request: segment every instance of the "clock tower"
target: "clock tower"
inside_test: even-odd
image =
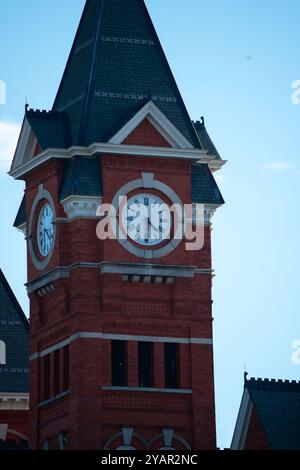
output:
[[[191,122],[143,0],[87,0],[71,51],[53,107],[49,112],[26,108],[24,120],[10,175],[26,182],[25,194],[14,225],[26,235],[28,259],[27,289],[30,301],[30,449],[177,449],[216,449],[213,360],[212,312],[211,215],[224,202],[212,174],[224,164],[208,134],[203,120]],[[188,225],[194,230],[201,226],[204,242],[196,250],[185,231]],[[202,223],[196,217],[198,204],[203,210]]]

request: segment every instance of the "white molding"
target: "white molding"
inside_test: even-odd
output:
[[[122,391],[151,393],[161,393],[182,394],[187,394],[191,395],[193,393],[191,389],[178,389],[158,388],[130,387],[131,386],[126,387],[110,386],[103,386],[102,389],[104,391]]]
[[[188,149],[193,149],[192,145],[183,135],[151,100],[144,107],[137,112],[135,116],[128,121],[111,139],[109,142],[115,144],[121,144],[146,118],[153,126],[167,141],[173,148]]]
[[[66,346],[79,339],[87,339],[110,340],[122,340],[127,341],[165,343],[191,344],[198,345],[213,345],[213,340],[209,338],[182,338],[174,337],[152,336],[128,335],[122,334],[118,334],[95,332],[79,332],[60,342],[48,348],[38,352],[34,353],[30,356],[30,361],[32,361],[45,356],[53,352]]]
[[[16,226],[17,230],[21,231],[26,239],[27,233],[27,225],[25,221],[24,223],[23,223],[18,226]]]
[[[7,410],[28,410],[29,408],[29,394],[27,393],[0,393],[0,411]]]
[[[243,450],[245,445],[251,417],[253,409],[253,405],[247,387],[244,390],[242,399],[233,436],[231,446],[231,450]]]
[[[38,277],[26,284],[28,294],[47,286],[59,279],[66,279],[70,277],[70,272],[76,269],[84,269],[86,268],[99,269],[102,274],[113,273],[117,274],[130,275],[138,274],[136,275],[150,276],[154,275],[170,277],[193,277],[197,274],[213,275],[214,271],[210,269],[201,269],[194,266],[167,265],[161,264],[157,265],[150,263],[135,263],[91,262],[76,262],[71,265],[65,266],[60,266]]]
[[[78,196],[70,196],[61,201],[61,203],[67,216],[69,221],[78,218],[96,218],[97,214],[97,209],[102,203],[102,197]]]
[[[221,169],[227,162],[227,160],[215,159],[210,160],[210,155],[208,155],[209,159],[208,164],[212,172],[215,172]]]
[[[21,129],[19,138],[13,159],[10,171],[13,171],[21,165],[22,165],[30,159],[32,158],[35,149],[38,142],[32,130],[28,120],[25,118]]]
[[[167,158],[191,160],[195,162],[204,163],[214,160],[214,157],[208,157],[208,151],[194,148],[188,149],[161,147],[144,146],[136,145],[129,145],[106,143],[95,143],[87,147],[77,146],[70,147],[69,149],[54,149],[49,148],[29,161],[18,165],[17,167],[15,164],[8,174],[16,179],[20,179],[26,174],[51,159],[71,159],[75,156],[91,157],[97,154],[122,155],[127,156],[129,155],[134,156],[160,158]]]
[[[0,424],[0,441],[6,441],[7,432],[8,430],[8,424]]]

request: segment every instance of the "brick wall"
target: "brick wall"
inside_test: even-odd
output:
[[[180,387],[194,392],[181,394],[156,392],[103,390],[111,384],[110,355],[110,340],[80,338],[70,343],[70,383],[68,395],[40,406],[40,390],[42,378],[42,364],[37,359],[31,362],[30,380],[31,400],[30,425],[30,447],[37,450],[48,439],[56,449],[59,444],[58,436],[62,433],[68,438],[67,448],[80,449],[100,449],[115,435],[108,448],[115,448],[122,443],[122,428],[134,428],[132,446],[159,448],[163,446],[162,430],[172,428],[175,433],[174,446],[181,450],[184,440],[195,449],[215,449],[214,389],[213,376],[213,351],[211,345],[181,344],[179,357],[180,367]],[[101,274],[99,268],[73,268],[68,278],[55,281],[53,293],[41,299],[34,293],[30,295],[31,314],[30,339],[31,353],[41,351],[67,339],[78,332],[98,332],[110,334],[143,335],[188,338],[212,338],[212,322],[211,275],[198,273],[192,278],[175,278],[173,285],[137,284],[123,280],[121,274]],[[173,188],[184,203],[191,203],[191,163],[181,160],[137,157],[101,156],[104,191],[104,202],[111,202],[117,191],[127,182],[141,177],[141,172],[153,172],[157,179]],[[57,224],[57,238],[54,253],[46,272],[58,266],[69,266],[76,262],[119,262],[141,263],[145,261],[125,251],[117,240],[99,241],[96,236],[96,220],[82,220]],[[29,213],[40,183],[53,195],[58,217],[66,217],[58,199],[62,173],[62,163],[55,160],[27,177],[27,215]],[[159,260],[153,260],[153,264],[193,266],[203,269],[211,269],[210,227],[205,228],[205,247],[199,252],[187,252],[183,243],[172,253]],[[125,142],[139,144],[144,137],[143,145],[167,145],[162,137],[157,138],[157,131],[145,122]],[[163,343],[154,343],[154,385],[158,388],[165,387]],[[128,345],[128,380],[131,387],[137,386],[137,343],[131,340]],[[28,277],[31,281],[41,275],[34,267],[28,255]]]

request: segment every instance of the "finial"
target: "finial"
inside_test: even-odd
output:
[[[201,122],[204,126],[205,124],[205,120],[203,116],[199,119],[201,119]]]
[[[245,371],[244,374],[244,382],[246,385],[247,382],[248,372]]]

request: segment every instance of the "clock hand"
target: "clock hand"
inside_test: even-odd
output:
[[[49,230],[45,229],[44,228],[44,233],[45,231],[50,242],[52,239],[52,237],[53,236],[49,235]]]

